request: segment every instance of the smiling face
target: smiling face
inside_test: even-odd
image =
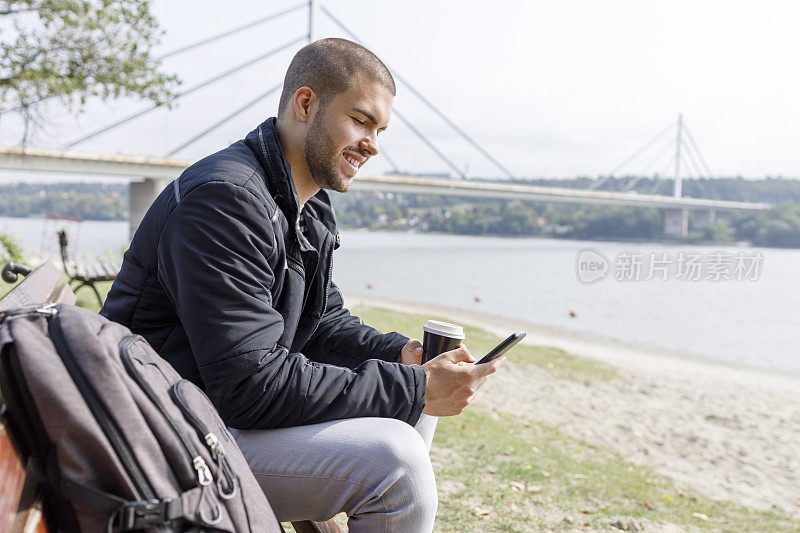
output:
[[[369,159],[379,154],[378,134],[386,129],[390,118],[393,96],[389,90],[381,84],[360,75],[355,87],[349,91],[337,94],[321,104],[314,115],[306,136],[304,148],[306,162],[312,178],[319,187],[345,193],[350,187],[358,171]]]

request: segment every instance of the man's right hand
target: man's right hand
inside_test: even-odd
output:
[[[489,375],[497,371],[505,362],[505,356],[499,357],[488,363],[477,365],[465,345],[461,344],[457,349],[441,354],[423,365],[427,379],[425,399],[426,403],[422,413],[434,416],[450,416],[460,414],[466,406],[470,403],[478,389],[484,384]]]

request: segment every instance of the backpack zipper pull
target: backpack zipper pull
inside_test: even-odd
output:
[[[226,500],[231,499],[236,495],[239,485],[238,479],[232,471],[230,466],[225,456],[224,450],[217,436],[212,433],[208,433],[203,437],[211,451],[212,457],[220,467],[220,474],[217,481],[217,485],[219,496]],[[226,482],[227,488],[222,485],[223,477]]]
[[[55,307],[56,303],[49,303],[33,309],[32,310],[29,306],[26,311],[20,312],[16,311],[8,312],[9,311],[0,312],[0,322],[9,322],[14,319],[28,317],[38,314],[52,317],[56,315],[58,311]]]
[[[48,316],[55,316],[58,311],[55,303],[49,303],[34,310],[36,313],[41,314]]]
[[[204,439],[210,449],[212,456],[215,460],[219,461],[220,457],[224,457],[224,451],[217,437],[213,433],[209,433],[204,436]]]
[[[212,483],[213,479],[211,472],[208,466],[205,461],[201,456],[198,456],[193,459],[193,468],[197,471],[198,475],[198,480],[201,486],[208,485]]]

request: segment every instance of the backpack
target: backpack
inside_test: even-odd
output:
[[[171,531],[281,532],[280,525],[240,451],[211,402],[200,388],[183,378],[149,346],[146,341],[123,326],[87,310],[64,304],[23,307],[0,313],[0,391],[6,405],[8,424],[23,450],[30,455],[29,468],[40,476],[45,516],[54,520],[59,531]]]

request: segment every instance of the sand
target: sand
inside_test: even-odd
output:
[[[556,378],[545,370],[514,372],[513,360],[487,383],[474,401],[559,428],[563,433],[612,450],[634,463],[647,465],[682,488],[720,500],[727,500],[762,509],[775,509],[800,518],[800,377],[711,361],[594,336],[462,310],[356,295],[346,295],[346,304],[381,307],[404,312],[445,317],[454,322],[481,327],[503,337],[517,328],[528,331],[527,344],[558,347],[575,355],[596,359],[616,366],[619,378],[588,384]]]

